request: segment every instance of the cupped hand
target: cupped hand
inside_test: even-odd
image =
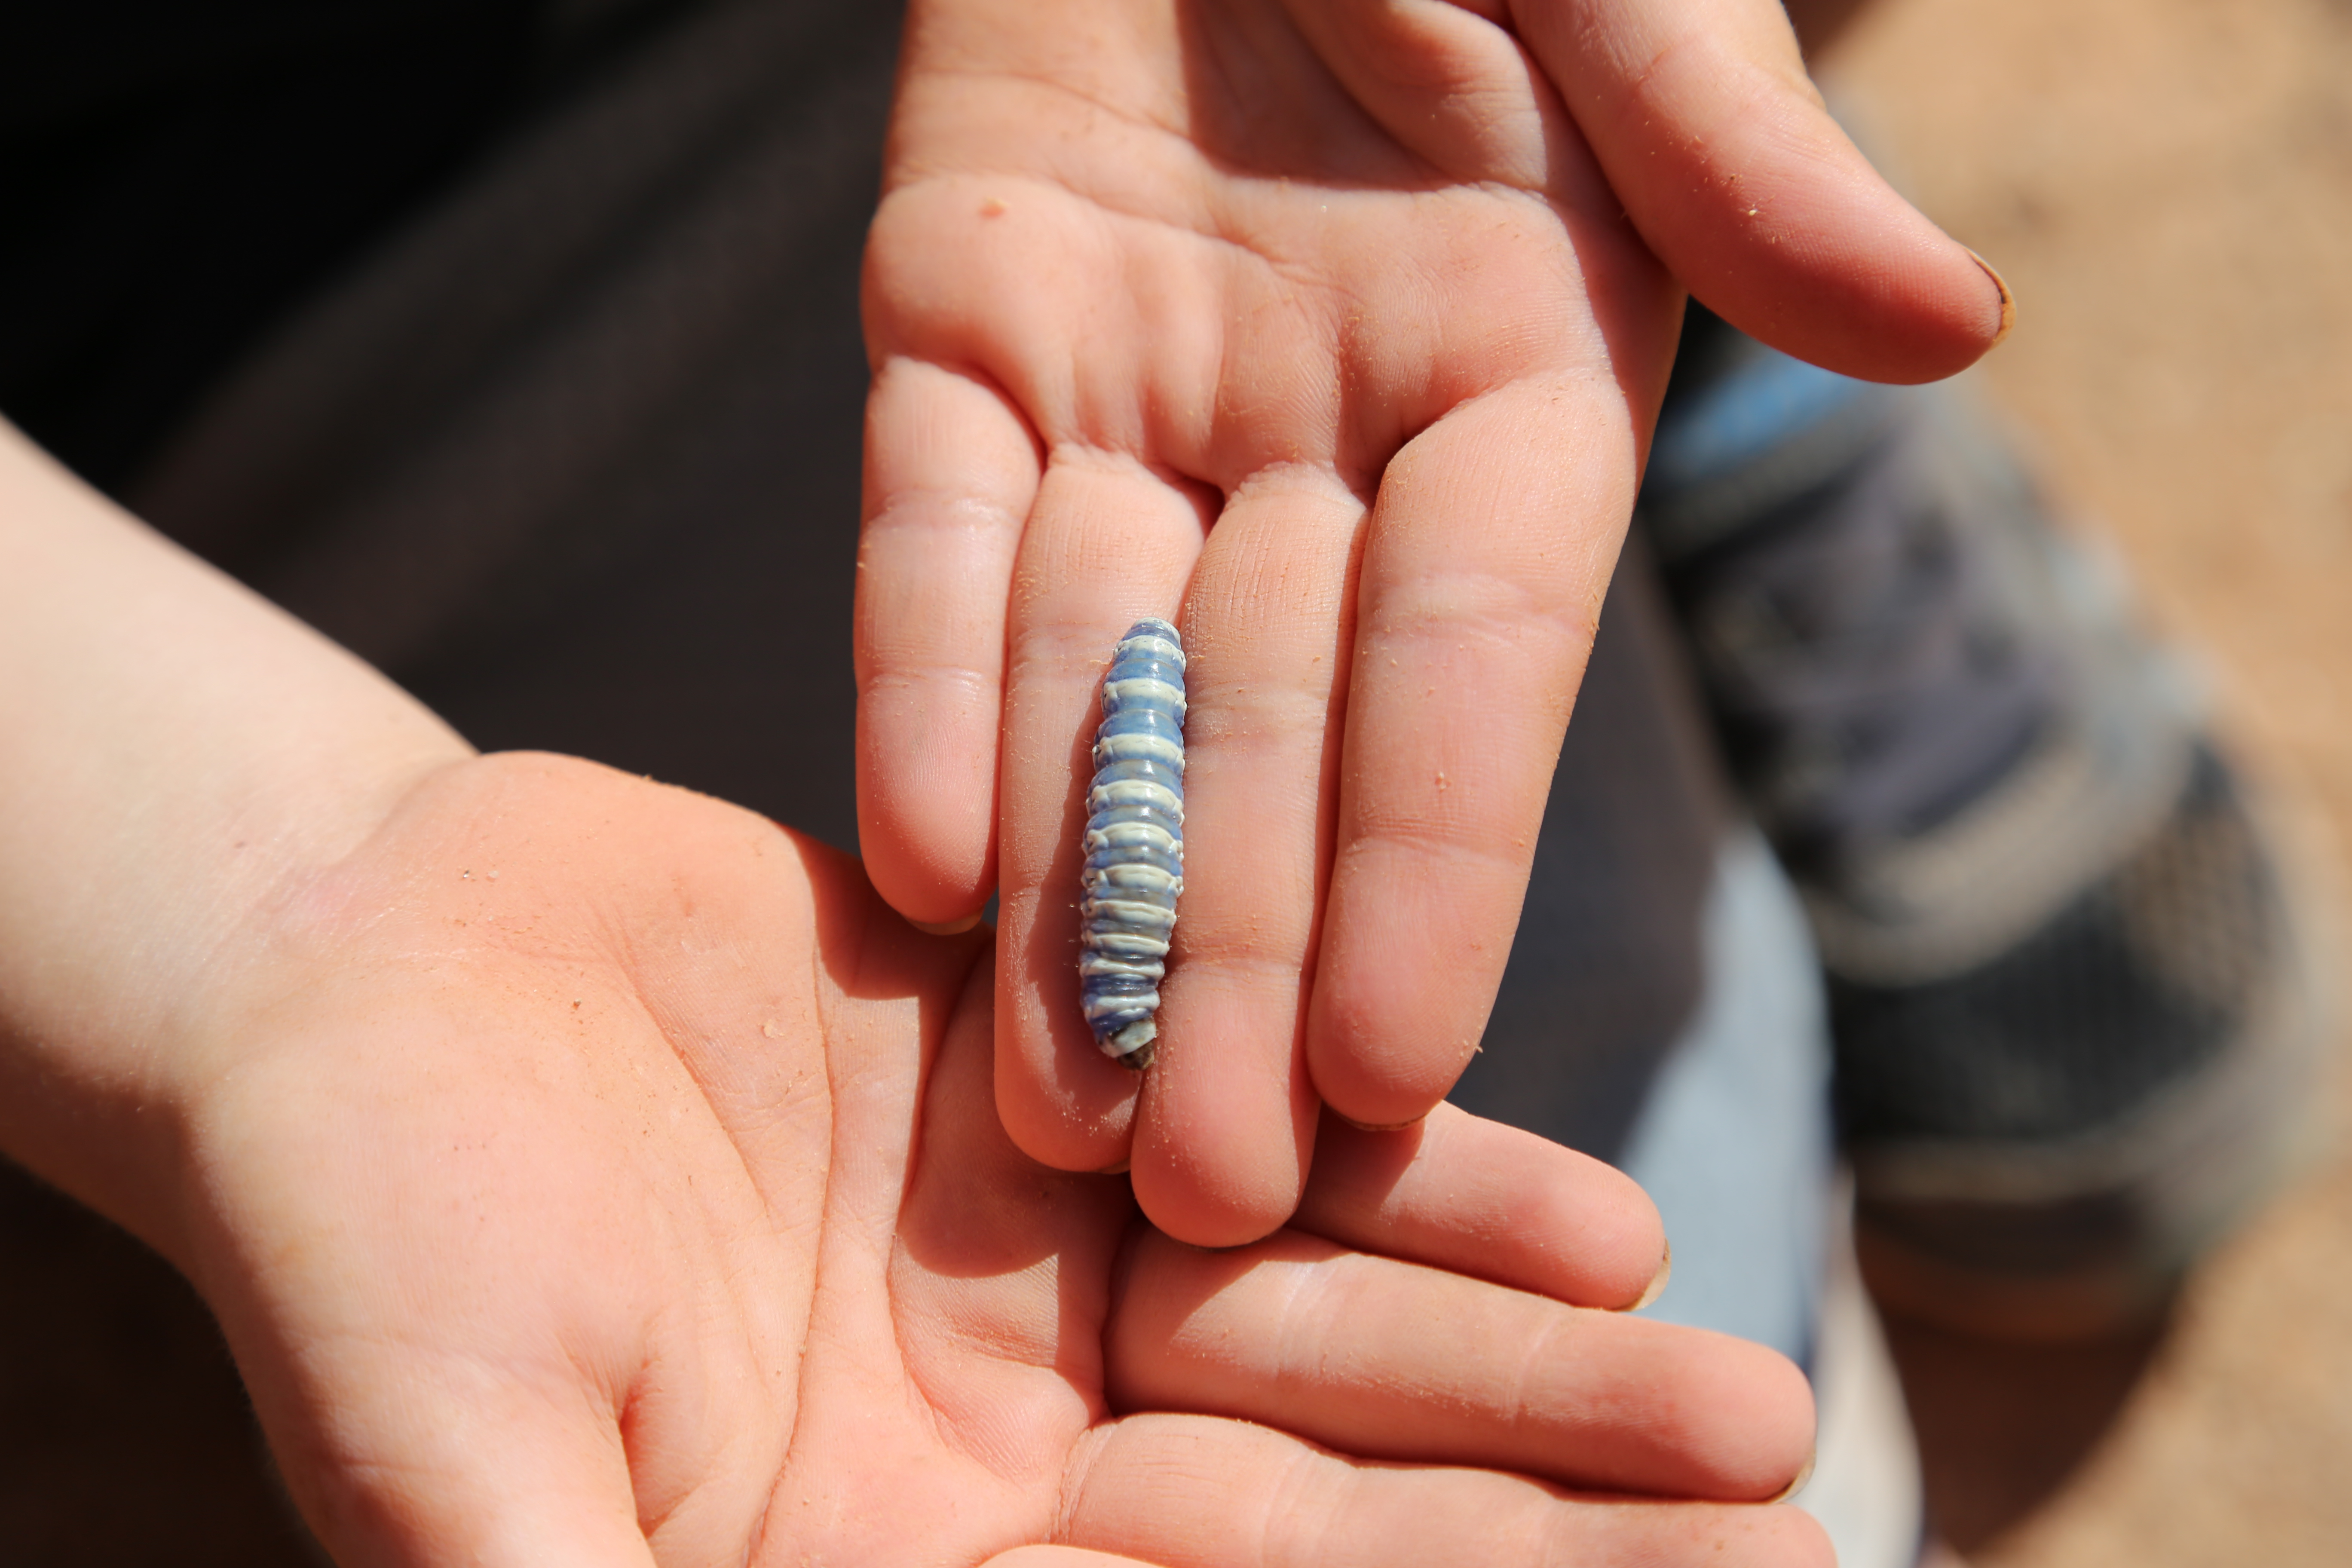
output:
[[[356,854],[267,908],[262,955],[228,973],[173,1064],[188,1173],[170,1247],[217,1308],[295,1496],[339,1561],[357,1565],[923,1563],[1065,1568],[1132,1560],[1168,1565],[1586,1562],[1826,1563],[1819,1532],[1790,1508],[1734,1505],[1780,1492],[1806,1456],[1811,1405],[1796,1370],[1759,1347],[1619,1315],[1658,1268],[1656,1215],[1622,1176],[1537,1140],[1452,1112],[1401,1134],[1335,1130],[1296,1226],[1243,1250],[1204,1254],[1150,1230],[1119,1178],[1045,1170],[1011,1146],[992,1109],[988,940],[920,936],[879,903],[852,864],[720,804],[564,759],[516,755],[461,763],[429,775]]]
[[[911,10],[883,201],[869,245],[865,312],[874,363],[857,626],[861,839],[877,887],[910,919],[949,925],[1003,895],[996,1100],[1016,1143],[1061,1169],[1131,1168],[1146,1212],[1181,1238],[1223,1245],[1262,1237],[1292,1212],[1309,1164],[1320,1103],[1363,1125],[1403,1124],[1438,1102],[1477,1043],[1508,952],[1542,807],[1672,353],[1684,282],[1766,340],[1860,374],[1919,378],[1958,369],[1998,331],[2001,294],[1973,259],[1888,192],[1822,112],[1772,0],[1456,5],[1440,0],[929,0]],[[1139,1080],[1096,1051],[1076,1005],[1077,843],[1096,684],[1116,637],[1142,615],[1179,620],[1191,655],[1185,888],[1152,1069]]]

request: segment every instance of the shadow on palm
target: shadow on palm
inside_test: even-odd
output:
[[[882,906],[854,863],[728,805],[565,759],[512,755],[458,764],[432,779],[321,889],[252,998],[195,1131],[209,1224],[193,1270],[219,1310],[293,1489],[325,1540],[355,1561],[623,1563],[822,1561],[972,1563],[1038,1542],[1171,1563],[1417,1563],[1451,1551],[1509,1562],[1533,1539],[1649,1552],[1738,1532],[1808,1561],[1808,1530],[1790,1510],[1578,1502],[1560,1487],[1745,1502],[1777,1493],[1804,1457],[1810,1405],[1796,1370],[1761,1349],[1622,1317],[1660,1258],[1655,1213],[1622,1175],[1536,1140],[1449,1111],[1402,1135],[1334,1128],[1298,1229],[1226,1253],[1184,1247],[1142,1224],[1124,1178],[1051,1171],[1013,1147],[990,1094],[992,973],[987,936],[924,937]]]

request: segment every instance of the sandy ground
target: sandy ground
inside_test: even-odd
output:
[[[2227,726],[2263,772],[2316,821],[2313,858],[2346,887],[2340,847],[2352,839],[2352,5],[2343,0],[1885,0],[1842,46],[1823,72],[1895,176],[1933,216],[2000,268],[2019,296],[2019,328],[1979,373],[1993,396],[2033,435],[2057,492],[2109,533],[2137,570],[2154,616],[2208,656]],[[2262,1563],[2272,1568],[2352,1563],[2352,1163],[2338,1157],[2256,1226],[2192,1288],[2163,1342],[2023,1358],[2029,1378],[2070,1381],[2095,1408],[2149,1363],[2114,1425],[2028,1415],[2023,1400],[1958,1398],[1968,1378],[1909,1345],[1937,1503],[1984,1568],[2079,1568]]]
[[[2003,268],[2021,300],[2020,329],[1981,373],[1991,395],[2033,433],[2059,493],[2105,528],[2140,571],[2154,616],[2209,655],[2228,721],[2247,752],[2342,845],[2352,844],[2352,620],[2340,605],[2352,578],[2352,4],[2345,0],[1885,0],[1831,64],[1836,86],[1927,210]],[[1980,1568],[2147,1568],[2259,1562],[2274,1568],[2352,1562],[2352,1163],[2335,1162],[2286,1200],[2195,1284],[2167,1332],[2114,1345],[1995,1353],[1895,1326],[1921,1417],[1936,1506]],[[11,1563],[300,1564],[308,1556],[271,1493],[230,1371],[191,1294],[134,1245],[0,1173],[0,1229],[11,1237],[0,1297],[0,1340],[24,1350],[0,1366],[0,1558]]]

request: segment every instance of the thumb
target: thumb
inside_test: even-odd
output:
[[[1748,334],[1796,357],[1857,378],[1908,383],[1937,379],[1967,367],[2005,333],[2012,311],[2007,289],[1989,268],[1895,193],[1828,114],[1808,75],[1782,6],[1775,0],[1487,0],[1509,7],[1514,25],[1563,98],[1643,240],[1696,298]]]
[[[638,1520],[626,1456],[615,1415],[582,1387],[536,1387],[518,1383],[495,1365],[475,1363],[371,1376],[339,1391],[331,1408],[291,1420],[275,1420],[265,1393],[256,1389],[272,1446],[297,1503],[337,1563],[351,1568],[653,1568],[656,1560]]]

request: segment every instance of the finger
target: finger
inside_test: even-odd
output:
[[[1916,383],[1948,376],[1973,362],[2007,330],[2009,295],[1990,271],[1895,193],[1830,117],[1811,81],[1779,0],[1694,0],[1666,6],[1643,0],[1507,0],[1510,22],[1549,74],[1642,237],[1696,296],[1744,331],[1798,357],[1864,379]],[[1473,8],[1500,13],[1503,0]]]
[[[868,403],[863,524],[856,602],[855,658],[858,695],[856,759],[860,845],[868,875],[882,896],[908,919],[936,926],[978,914],[994,884],[996,749],[1002,703],[1006,603],[1018,542],[1039,483],[1039,458],[1028,426],[994,389],[939,365],[895,357],[877,373]]]
[[[1049,465],[1019,552],[1013,590],[1001,762],[1000,944],[995,1080],[998,1110],[1013,1142],[1034,1159],[1064,1170],[1101,1170],[1128,1158],[1139,1076],[1100,1052],[1079,1012],[1077,964],[1083,805],[1100,679],[1118,638],[1139,617],[1174,619],[1208,521],[1201,497],[1124,458],[1058,451]]]
[[[1318,1106],[1304,1065],[1304,1005],[1317,933],[1318,892],[1328,867],[1352,580],[1366,509],[1330,473],[1287,468],[1263,473],[1234,492],[1202,552],[1187,597],[1188,690],[1184,893],[1159,1017],[1162,1039],[1147,1083],[1134,1148],[1133,1187],[1147,1214],[1164,1230],[1195,1245],[1231,1246],[1260,1237],[1285,1222],[1296,1205],[1312,1152]]]
[[[1106,1344],[1107,1384],[1114,1408],[1213,1414],[1265,1423],[1360,1456],[1507,1468],[1591,1489],[1734,1501],[1763,1500],[1784,1493],[1811,1455],[1813,1411],[1804,1375],[1784,1357],[1753,1342],[1619,1314],[1579,1309],[1450,1273],[1352,1252],[1318,1237],[1286,1230],[1248,1248],[1210,1253],[1146,1234],[1130,1247]]]
[[[1353,100],[1398,142],[1456,183],[1507,185],[1528,191],[1559,190],[1564,163],[1583,163],[1572,125],[1540,68],[1511,34],[1477,8],[1441,0],[1290,0],[1288,13]]]
[[[982,1568],[1150,1568],[1136,1559],[1072,1547],[1050,1545],[1033,1545],[1019,1548],[987,1559]]]
[[[1192,1416],[1149,1415],[1098,1427],[1075,1456],[1063,1505],[1067,1540],[1179,1568],[1247,1563],[1276,1568],[1415,1568],[1433,1563],[1532,1565],[1572,1563],[1587,1568],[1740,1564],[1742,1568],[1832,1568],[1835,1557],[1819,1526],[1794,1508],[1580,1500],[1524,1478],[1476,1470],[1416,1468],[1362,1463],[1316,1449],[1276,1431]]]
[[[1391,1127],[1423,1116],[1444,1096],[1477,1045],[1507,956],[1552,771],[1631,505],[1636,458],[1627,392],[1612,380],[1598,377],[1519,382],[1463,405],[1413,439],[1389,465],[1380,489],[1361,576],[1333,865],[1308,1027],[1307,1056],[1318,1089],[1333,1109],[1360,1124]]]
[[[1618,1310],[1633,1307],[1654,1289],[1666,1263],[1665,1237],[1655,1205],[1630,1177],[1601,1162],[1532,1134],[1441,1104],[1423,1121],[1396,1131],[1364,1131],[1328,1115],[1318,1137],[1313,1172],[1292,1226],[1360,1250],[1445,1269],[1580,1306]]]

